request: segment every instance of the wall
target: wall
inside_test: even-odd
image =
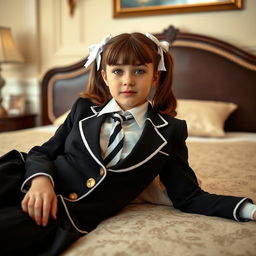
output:
[[[256,35],[255,31],[256,19],[256,0],[245,0],[244,9],[240,10],[215,11],[209,12],[194,13],[172,14],[152,16],[145,16],[116,19],[112,18],[112,0],[103,0],[99,1],[91,0],[77,0],[77,6],[73,17],[69,16],[66,1],[60,0],[45,0],[40,2],[41,18],[42,45],[44,54],[42,57],[42,71],[44,72],[48,67],[67,63],[71,63],[80,59],[87,55],[88,46],[99,41],[106,35],[110,33],[114,35],[124,32],[131,32],[135,31],[146,32],[159,32],[171,25],[178,27],[182,30],[197,33],[201,33],[206,35],[215,36],[241,47],[251,52],[256,52]]]
[[[135,31],[146,32],[159,32],[171,25],[178,27],[183,31],[192,32],[217,37],[251,52],[256,54],[256,35],[255,31],[256,19],[256,0],[244,0],[244,10],[235,10],[189,13],[134,17],[114,19],[112,16],[112,4],[113,0],[76,0],[77,4],[73,18],[69,15],[68,10],[67,0],[0,0],[0,25],[12,26],[13,34],[26,60],[25,65],[17,66],[4,67],[3,74],[7,80],[8,85],[3,90],[6,95],[12,90],[10,85],[15,84],[27,93],[32,105],[32,110],[39,111],[39,80],[44,72],[52,67],[61,65],[70,64],[84,58],[87,54],[89,45],[98,42],[106,35],[110,33],[113,35],[124,32],[131,32]]]

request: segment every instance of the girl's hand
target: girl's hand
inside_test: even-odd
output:
[[[253,220],[256,221],[256,210],[253,215]]]
[[[49,215],[51,215],[53,219],[56,219],[57,207],[57,199],[51,180],[46,176],[41,175],[36,177],[32,180],[30,189],[29,189],[21,203],[23,211],[28,213],[31,218],[39,225],[46,226],[48,223]]]

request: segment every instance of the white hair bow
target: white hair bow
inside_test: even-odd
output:
[[[96,60],[97,66],[97,70],[99,70],[101,61],[101,53],[103,52],[103,48],[106,43],[113,37],[111,36],[113,35],[109,34],[98,44],[94,44],[90,46],[89,47],[89,55],[86,62],[84,66],[87,68],[90,64],[91,65],[94,60]]]
[[[163,50],[166,52],[168,52],[169,48],[169,43],[166,41],[162,41],[160,42],[156,37],[149,33],[146,33],[146,36],[150,39],[157,45],[158,49],[158,53],[160,54],[161,58],[158,65],[158,70],[161,71],[166,71],[166,69],[164,61]]]
[[[86,62],[84,66],[85,66],[87,69],[89,65],[91,65],[94,60],[96,60],[97,68],[97,70],[99,70],[101,61],[101,53],[103,52],[103,48],[106,43],[113,37],[111,36],[113,35],[109,34],[98,44],[94,44],[89,47],[89,55]],[[149,33],[146,33],[146,36],[150,39],[157,45],[158,49],[158,53],[160,54],[161,58],[158,65],[158,70],[161,71],[166,71],[166,69],[164,61],[163,50],[166,52],[168,52],[169,47],[169,43],[165,41],[161,41],[161,43],[156,37]]]

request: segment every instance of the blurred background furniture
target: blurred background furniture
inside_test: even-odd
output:
[[[24,61],[24,60],[17,47],[13,39],[10,28],[0,26],[0,117],[6,116],[7,112],[2,105],[3,98],[2,97],[1,91],[4,85],[5,85],[5,81],[3,77],[1,75],[1,66],[2,64],[11,63],[19,63]]]

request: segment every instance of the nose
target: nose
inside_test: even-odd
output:
[[[123,76],[123,85],[130,86],[131,86],[135,85],[135,80],[133,74],[132,74],[128,72]]]

